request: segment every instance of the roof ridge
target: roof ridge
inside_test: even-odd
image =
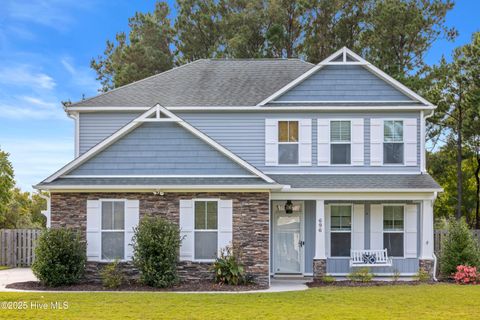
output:
[[[172,68],[156,74],[130,83],[119,87],[117,87],[109,91],[101,93],[79,101],[77,101],[69,105],[69,107],[77,104],[86,102],[94,99],[98,97],[103,96],[116,91],[119,89],[122,89],[130,86],[158,76],[166,74],[174,70],[177,70],[183,67],[185,67],[193,64],[198,62],[208,60],[206,59],[199,59],[192,61],[182,65],[178,66]],[[67,109],[68,111],[68,106]]]

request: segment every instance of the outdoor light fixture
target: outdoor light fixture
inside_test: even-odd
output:
[[[291,200],[287,200],[285,206],[284,206],[286,214],[292,214],[293,212],[293,204]]]

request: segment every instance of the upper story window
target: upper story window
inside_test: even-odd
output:
[[[404,164],[404,149],[403,120],[384,120],[384,132],[383,155],[383,164]]]
[[[345,257],[350,256],[351,242],[352,209],[352,205],[332,205],[330,214],[331,218],[330,235],[330,256],[335,257]]]
[[[330,122],[330,164],[341,164],[346,165],[351,164],[351,121],[339,121],[335,120]]]
[[[387,250],[389,256],[398,257],[403,257],[404,253],[404,206],[392,206],[383,206],[383,212],[384,246]]]
[[[195,201],[194,212],[194,260],[211,260],[217,258],[218,236],[218,201]]]
[[[299,121],[278,121],[278,164],[299,164]]]
[[[125,259],[125,201],[102,201],[101,212],[101,256],[102,260]]]

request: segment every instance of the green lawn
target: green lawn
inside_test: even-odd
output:
[[[185,294],[161,293],[0,293],[0,301],[25,301],[28,305],[33,302],[50,304],[55,301],[68,301],[69,310],[0,310],[0,319],[50,319],[55,318],[82,319],[117,319],[121,318],[136,319],[265,319],[451,319],[478,319],[480,315],[480,286],[436,285],[350,288],[325,288],[311,289],[303,292],[250,294]]]

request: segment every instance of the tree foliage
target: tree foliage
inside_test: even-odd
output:
[[[9,205],[12,198],[11,190],[15,184],[13,167],[9,159],[9,155],[7,152],[0,150],[0,224],[3,224],[6,220],[7,210]]]

